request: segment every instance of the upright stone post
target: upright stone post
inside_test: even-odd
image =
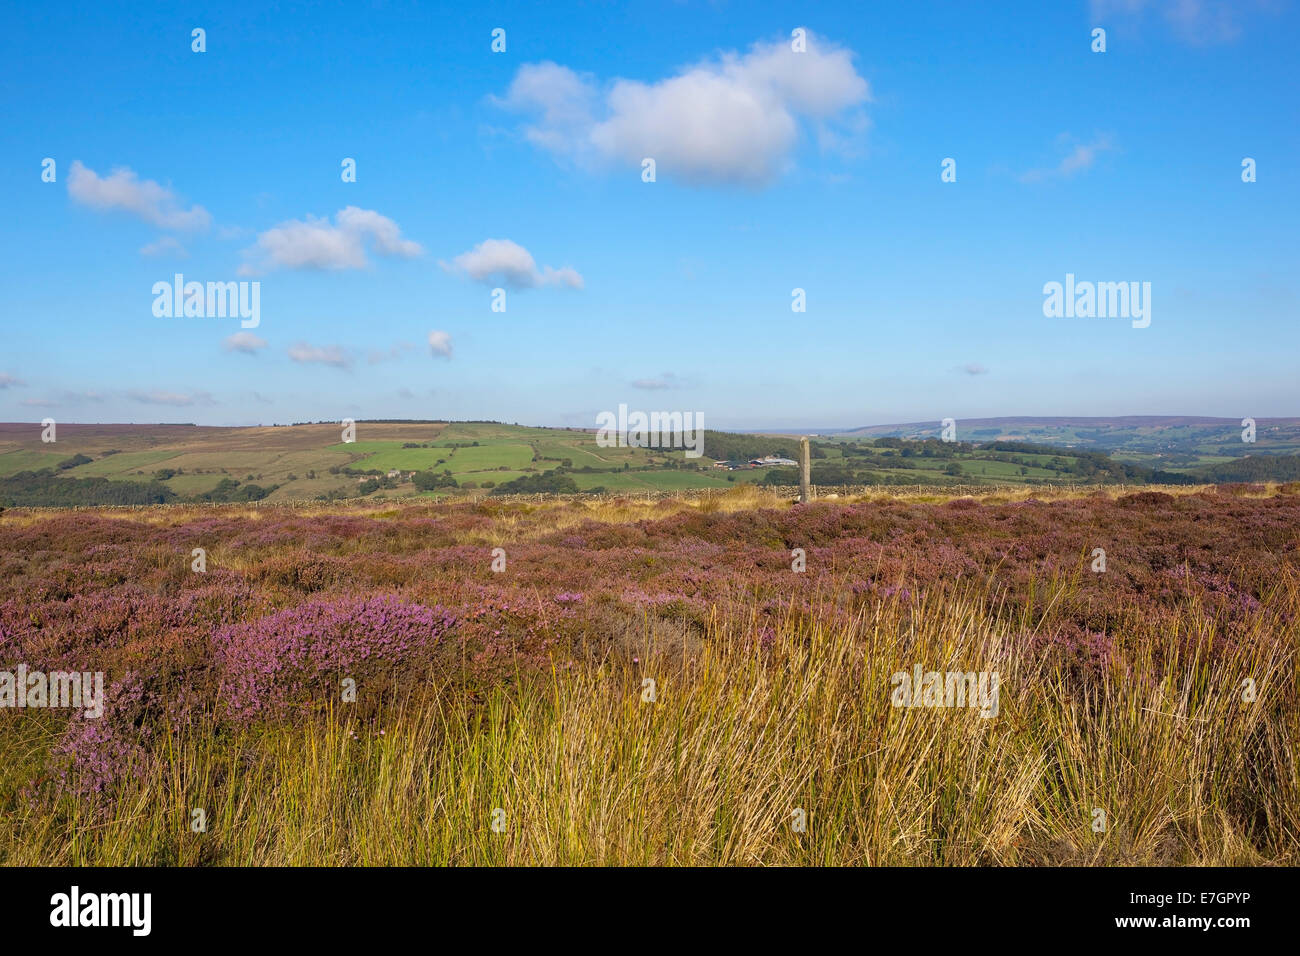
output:
[[[811,502],[810,469],[810,443],[808,437],[801,437],[800,442],[800,495],[799,500],[802,505]]]

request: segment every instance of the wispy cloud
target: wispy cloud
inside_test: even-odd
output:
[[[78,160],[74,160],[71,165],[67,188],[69,196],[76,202],[101,211],[124,211],[161,228],[172,230],[204,230],[211,224],[211,215],[201,206],[195,205],[184,209],[173,191],[152,180],[142,180],[129,168],[118,168],[103,178]]]
[[[1143,24],[1151,17],[1164,22],[1178,40],[1197,46],[1231,42],[1242,34],[1244,21],[1279,11],[1283,6],[1274,0],[1091,0],[1090,11],[1094,25],[1103,27],[1117,22],[1132,25]]]
[[[1068,149],[1066,155],[1053,167],[1031,169],[1021,174],[1019,180],[1025,183],[1040,182],[1054,178],[1070,178],[1092,167],[1100,155],[1113,149],[1112,138],[1107,134],[1099,134],[1089,143],[1077,143],[1069,133],[1063,133],[1057,137],[1057,146]]]
[[[677,388],[682,384],[680,379],[673,372],[664,372],[660,376],[652,378],[643,378],[635,380],[631,383],[632,387],[645,390],[663,390]]]
[[[349,368],[352,363],[351,357],[343,347],[336,345],[317,347],[304,342],[299,342],[288,349],[289,356],[293,361],[303,364],[321,364],[339,368]]]
[[[134,401],[144,404],[184,407],[198,405],[210,405],[217,404],[210,394],[204,391],[188,392],[174,392],[156,389],[154,390],[132,390],[127,392],[127,397]]]
[[[371,365],[399,359],[404,355],[414,352],[417,346],[408,342],[400,342],[386,350],[380,349],[372,350],[368,353],[367,360]]]
[[[24,399],[20,404],[30,407],[50,408],[70,405],[97,404],[104,402],[108,396],[103,393],[90,390],[69,390],[65,389],[60,392],[57,398],[34,398]]]
[[[267,344],[266,340],[250,332],[242,331],[231,335],[224,340],[223,344],[224,350],[250,354],[254,354],[261,349],[265,348]]]
[[[8,373],[0,373],[0,389],[7,389],[11,387],[26,385],[26,382]]]
[[[164,236],[140,248],[140,254],[149,257],[162,257],[169,256],[179,258],[188,257],[188,252],[178,240],[171,236]]]

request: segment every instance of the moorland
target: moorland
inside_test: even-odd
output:
[[[1085,864],[1295,864],[1300,826],[1298,657],[1300,485],[1062,489],[1004,485],[965,495],[894,487],[796,506],[785,493],[753,485],[664,495],[188,505],[66,510],[12,508],[0,515],[0,668],[104,672],[107,699],[100,718],[50,708],[0,709],[0,861],[9,864]],[[995,675],[1001,698],[993,716],[965,706],[896,706],[895,678],[915,670]]]

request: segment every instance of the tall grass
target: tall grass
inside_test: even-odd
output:
[[[1254,634],[1225,646],[1188,610],[1177,623],[1124,634],[1102,668],[1087,674],[1026,646],[1033,634],[1013,633],[981,593],[955,588],[911,606],[882,601],[850,618],[788,613],[764,638],[755,617],[714,618],[704,641],[662,647],[651,628],[633,661],[594,652],[477,693],[447,682],[391,703],[378,720],[358,720],[344,704],[304,723],[221,730],[201,723],[173,730],[160,758],[139,769],[107,805],[73,799],[13,802],[0,829],[0,860],[7,864],[434,865],[544,864],[699,865],[1251,864],[1296,862],[1300,828],[1296,632]],[[919,663],[925,670],[996,671],[1000,677],[1000,712],[987,720],[974,709],[892,707],[890,675]],[[1299,621],[1300,597],[1288,582],[1276,599]],[[206,813],[206,833],[191,830],[195,807]],[[1255,700],[1243,700],[1245,678],[1255,681]],[[40,751],[40,724],[25,749]],[[804,833],[793,826],[800,809],[807,817]]]

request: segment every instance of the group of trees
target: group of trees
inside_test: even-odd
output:
[[[525,475],[502,484],[494,488],[491,495],[555,493],[553,494],[577,493],[579,489],[574,479],[556,469],[539,474]]]
[[[796,459],[798,451],[798,440],[791,438],[775,438],[758,435],[745,435],[705,429],[703,439],[703,453],[715,461],[747,461],[751,459],[771,455]]]
[[[8,506],[56,506],[139,505],[168,503],[177,500],[178,495],[159,482],[114,481],[104,477],[72,478],[59,476],[56,470],[47,468],[39,471],[26,471],[0,479],[0,504]]]
[[[441,473],[430,471],[417,472],[414,476],[413,482],[416,488],[421,491],[430,491],[442,488],[456,488],[460,486],[457,481],[452,475],[448,469]]]
[[[1197,471],[1195,480],[1218,483],[1231,482],[1300,481],[1300,456],[1253,455],[1248,457],[1208,466]]]
[[[243,484],[237,480],[226,477],[222,479],[213,490],[194,496],[195,501],[224,503],[233,502],[246,502],[262,500],[279,488],[279,484],[266,487],[251,483]]]

